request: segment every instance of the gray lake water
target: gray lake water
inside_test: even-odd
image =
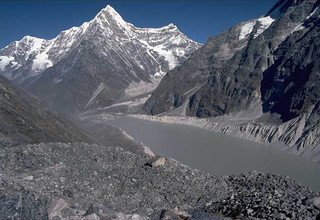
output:
[[[320,192],[320,164],[315,163],[297,156],[289,154],[262,144],[248,141],[208,130],[186,125],[167,124],[127,117],[121,117],[108,121],[108,124],[122,129],[132,137],[148,146],[154,153],[163,155],[177,160],[193,168],[216,175],[223,175],[238,174],[254,170],[265,173],[269,172],[286,175],[294,179],[303,185],[308,186],[316,192]]]

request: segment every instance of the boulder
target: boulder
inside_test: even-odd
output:
[[[165,164],[166,160],[164,157],[160,156],[154,156],[156,157],[152,157],[146,164],[146,166],[155,167],[159,166],[163,166]]]
[[[55,200],[51,205],[48,212],[49,218],[49,219],[53,219],[57,217],[61,217],[61,211],[68,206],[68,204],[64,199],[60,198],[60,199]]]
[[[306,205],[313,206],[318,207],[316,208],[320,209],[320,197],[314,197],[307,199],[306,204]]]

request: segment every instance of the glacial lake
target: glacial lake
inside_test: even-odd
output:
[[[120,117],[107,122],[108,124],[122,129],[137,141],[140,141],[149,147],[154,153],[175,159],[193,168],[219,176],[223,175],[238,174],[255,170],[259,172],[268,173],[268,172],[286,175],[294,179],[304,185],[309,187],[315,191],[320,193],[320,164],[312,162],[297,156],[280,151],[265,145],[233,137],[220,133],[204,129],[186,125],[169,124],[144,120],[130,117]]]

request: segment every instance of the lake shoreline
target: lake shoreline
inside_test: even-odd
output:
[[[231,117],[226,117],[204,118],[200,118],[184,116],[155,116],[140,114],[128,114],[125,116],[129,117],[141,119],[151,121],[170,124],[178,124],[191,126],[204,129],[223,134],[238,138],[243,139],[257,143],[262,144],[280,151],[295,155],[311,161],[320,165],[320,158],[312,158],[311,155],[301,153],[294,148],[290,147],[279,141],[274,141],[270,142],[268,139],[255,136],[247,132],[241,131],[241,129],[235,128],[229,125],[233,123],[249,123],[246,119],[242,120],[238,120]]]
[[[256,171],[264,173],[276,173],[282,175],[288,176],[305,185],[310,187],[315,191],[320,191],[320,187],[316,184],[320,181],[320,166],[304,158],[275,149],[267,145],[250,141],[218,132],[187,125],[174,123],[166,123],[148,120],[122,115],[103,117],[103,120],[100,115],[95,121],[104,121],[110,125],[119,128],[123,130],[137,141],[142,143],[147,146],[156,154],[160,154],[174,159],[188,166],[216,176],[220,176],[238,174],[252,171]]]

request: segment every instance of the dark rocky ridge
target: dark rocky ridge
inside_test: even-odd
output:
[[[218,213],[231,217],[246,218],[283,219],[287,218],[298,219],[313,219],[320,211],[317,201],[317,195],[288,178],[269,174],[252,173],[238,176],[218,177],[202,174],[170,159],[166,159],[164,164],[156,166],[149,166],[147,157],[129,153],[119,148],[102,147],[97,145],[52,143],[48,144],[9,146],[0,149],[0,190],[1,216],[7,217],[12,216],[23,219],[29,218],[56,219],[70,219],[72,215],[84,219],[88,215],[99,216],[113,216],[117,213],[126,213],[128,218],[134,213],[138,214],[142,217],[155,216],[164,209],[172,210],[176,207],[181,211],[185,211],[195,219],[215,219]]]
[[[247,108],[249,103],[255,98],[255,96],[260,94],[260,84],[262,80],[263,72],[267,69],[274,63],[273,58],[273,54],[285,37],[290,34],[298,24],[302,23],[306,18],[318,5],[317,0],[312,1],[289,1],[285,1],[290,3],[286,8],[282,15],[266,30],[260,35],[253,39],[251,35],[247,46],[238,52],[236,51],[233,52],[234,56],[230,56],[226,63],[220,68],[219,61],[216,69],[213,68],[217,65],[213,62],[213,67],[204,66],[205,71],[210,71],[210,77],[206,83],[195,91],[188,101],[188,108],[187,115],[202,117],[216,116]],[[210,47],[211,41],[210,39],[207,44],[193,55],[193,56],[198,57],[200,61],[193,62],[194,59],[190,59],[181,65],[184,66],[188,65],[193,66],[199,65],[199,69],[202,62],[207,63],[210,58],[215,55],[213,50],[207,57],[203,54],[206,47]],[[149,99],[144,108],[146,113],[151,113],[150,109],[154,108],[157,113],[165,112],[157,109],[152,105],[148,108]],[[150,100],[157,100],[161,103],[162,99],[156,97],[158,91],[156,90]],[[181,72],[177,71],[175,75],[176,76],[185,74],[184,69],[180,68]],[[169,79],[167,83],[165,79],[159,84],[160,91],[162,84],[171,84]],[[180,81],[173,81],[174,86],[179,86]],[[218,38],[223,37],[224,34],[216,36]],[[225,43],[229,43],[230,39],[226,39]],[[217,43],[212,46],[218,47]],[[191,80],[192,76],[187,78]],[[200,55],[196,55],[199,51]]]
[[[311,14],[314,9],[318,6],[319,2],[315,0],[311,1],[287,1],[292,3],[286,7],[286,11],[263,33],[255,39],[251,39],[247,46],[242,51],[238,53],[227,62],[220,72],[219,71],[214,73],[207,84],[205,85],[190,98],[189,106],[190,114],[200,117],[210,117],[228,113],[246,110],[255,99],[260,97],[260,86],[263,79],[263,73],[278,59],[273,55],[285,36],[290,34],[297,25],[304,22],[307,16]],[[288,40],[288,37],[283,44]]]
[[[274,53],[275,61],[263,74],[263,79],[261,83],[261,94],[263,102],[264,111],[267,112],[276,113],[280,114],[282,119],[286,121],[296,117],[308,111],[311,106],[317,106],[320,97],[319,60],[320,51],[319,47],[320,43],[318,39],[320,29],[319,10],[313,16],[302,24],[307,28],[295,32],[288,37],[277,49]]]
[[[221,69],[224,63],[228,60],[238,51],[245,47],[249,39],[250,35],[247,36],[243,39],[239,40],[239,36],[242,26],[253,21],[247,21],[249,22],[244,22],[214,37],[210,37],[205,45],[193,53],[189,59],[173,70],[168,72],[164,77],[159,85],[152,95],[147,101],[143,107],[144,113],[156,115],[182,106],[190,96],[205,84],[207,83],[208,79],[212,73]]]
[[[63,118],[59,115],[50,111],[44,107],[37,98],[16,87],[11,85],[11,83],[2,76],[0,76],[0,140],[4,141],[8,141],[16,143],[29,143],[52,142],[62,142],[66,143],[80,141],[90,142],[90,140],[86,134],[75,126],[74,124]]]
[[[282,142],[286,148],[298,154],[302,154],[314,160],[319,161],[319,120],[318,110],[320,93],[319,92],[319,27],[319,10],[320,0],[307,0],[289,1],[280,1],[265,16],[272,16],[275,20],[265,31],[255,38],[251,34],[245,47],[235,53],[221,65],[213,62],[213,68],[205,64],[202,72],[206,76],[198,88],[193,86],[193,77],[204,63],[208,63],[210,56],[201,51],[210,46],[210,41],[195,53],[181,67],[175,69],[175,76],[171,77],[170,73],[162,81],[158,87],[143,107],[144,113],[149,114],[182,115],[204,118],[211,118],[219,116],[233,117],[229,124],[218,126],[221,131],[235,134],[239,136],[247,136],[252,140],[266,142]],[[183,66],[190,66],[191,71],[185,70]],[[211,56],[215,55],[213,50]],[[191,66],[197,68],[192,70]],[[185,91],[189,91],[188,96]],[[191,86],[192,90],[188,90]]]

